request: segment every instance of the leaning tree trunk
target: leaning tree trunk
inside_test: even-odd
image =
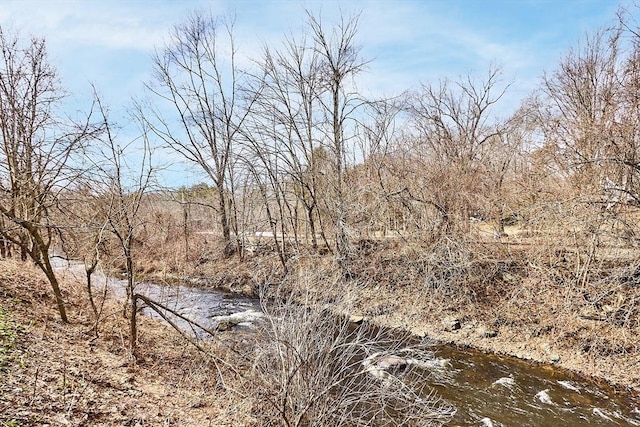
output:
[[[23,225],[32,237],[34,246],[31,250],[26,252],[30,255],[32,259],[40,268],[45,274],[52,288],[61,320],[65,323],[69,323],[60,286],[51,263],[49,253],[49,245],[45,243],[36,227],[29,223],[25,222]],[[27,250],[24,246],[21,248]]]
[[[48,255],[43,257],[44,261],[43,267],[41,267],[45,274],[52,287],[54,294],[57,306],[61,319],[65,323],[69,323],[68,318],[66,312],[64,301],[59,284],[59,283],[51,266]]]

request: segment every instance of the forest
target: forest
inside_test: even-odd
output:
[[[95,86],[89,109],[71,116],[60,108],[67,95],[42,38],[0,30],[0,370],[8,380],[0,386],[1,425],[126,425],[230,425],[443,425],[454,412],[446,404],[385,383],[366,391],[352,364],[361,348],[393,340],[382,330],[352,331],[354,321],[486,351],[557,365],[636,396],[640,389],[640,78],[640,30],[636,9],[620,9],[612,26],[591,31],[539,78],[537,88],[518,106],[505,105],[505,97],[519,82],[506,80],[499,65],[489,64],[485,72],[431,82],[409,82],[406,92],[375,100],[358,90],[370,60],[362,55],[358,15],[345,15],[331,25],[309,11],[304,32],[250,54],[252,62],[240,61],[233,19],[199,11],[174,26],[153,57],[153,78],[129,108],[137,135],[127,138]],[[168,306],[137,291],[142,281],[220,288],[259,298],[270,318],[257,346],[246,334],[213,331],[208,341],[176,328]],[[134,395],[133,380],[149,385],[143,393],[176,409],[172,416],[154,415],[151,403],[118,408],[117,415],[95,403]],[[202,173],[203,183],[164,189],[157,179],[168,159]],[[84,370],[93,356],[119,376],[93,386]],[[152,370],[188,390],[161,395]],[[68,280],[59,265],[72,261],[83,263],[83,277]],[[123,278],[126,294],[118,298],[99,277]],[[165,321],[139,315],[143,306],[163,314]],[[74,348],[44,346],[47,336]],[[107,398],[104,389],[118,390]]]

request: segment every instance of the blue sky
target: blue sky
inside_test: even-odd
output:
[[[286,34],[300,35],[303,24],[305,8],[320,14],[327,24],[333,22],[341,11],[345,14],[361,11],[359,39],[364,57],[372,61],[359,86],[365,93],[390,95],[415,87],[421,82],[433,82],[442,77],[456,78],[471,73],[482,76],[492,63],[502,66],[505,81],[514,81],[505,103],[514,106],[533,89],[544,70],[552,70],[560,58],[588,32],[613,23],[619,3],[614,0],[391,0],[338,1],[168,0],[65,0],[0,0],[0,26],[17,30],[26,37],[31,34],[46,37],[51,60],[58,68],[63,84],[72,97],[69,105],[89,99],[89,81],[94,83],[110,106],[113,119],[126,123],[125,107],[131,98],[142,94],[142,83],[150,79],[151,57],[154,47],[161,46],[172,25],[181,22],[192,10],[209,9],[216,15],[237,14],[236,35],[243,53],[250,57],[258,57],[262,44],[278,45]],[[168,174],[166,184],[175,185],[179,180],[198,181],[198,177],[188,172],[181,177]]]

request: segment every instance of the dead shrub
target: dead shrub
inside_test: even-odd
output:
[[[272,295],[264,307],[269,319],[256,337],[252,385],[256,403],[253,414],[260,425],[307,426],[373,426],[377,425],[392,426],[406,425],[413,426],[441,425],[450,419],[454,409],[431,394],[424,395],[410,385],[420,383],[428,371],[414,369],[411,363],[404,364],[394,373],[381,368],[378,375],[373,375],[363,362],[369,355],[381,360],[386,357],[411,357],[411,361],[427,361],[432,355],[425,344],[412,341],[409,336],[364,325],[353,327],[346,319],[337,317],[311,304],[304,307],[281,295]]]

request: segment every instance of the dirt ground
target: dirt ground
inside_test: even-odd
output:
[[[81,285],[65,283],[63,287],[69,306],[70,324],[61,323],[47,284],[38,272],[25,264],[2,260],[0,267],[0,426],[63,426],[67,425],[116,426],[234,426],[250,424],[241,395],[232,398],[220,378],[233,379],[233,369],[198,351],[165,324],[140,315],[139,356],[137,363],[132,363],[127,346],[126,325],[120,305],[110,297],[106,301],[97,336],[92,329],[92,316]],[[206,348],[214,355],[228,352],[234,345],[231,335]]]

